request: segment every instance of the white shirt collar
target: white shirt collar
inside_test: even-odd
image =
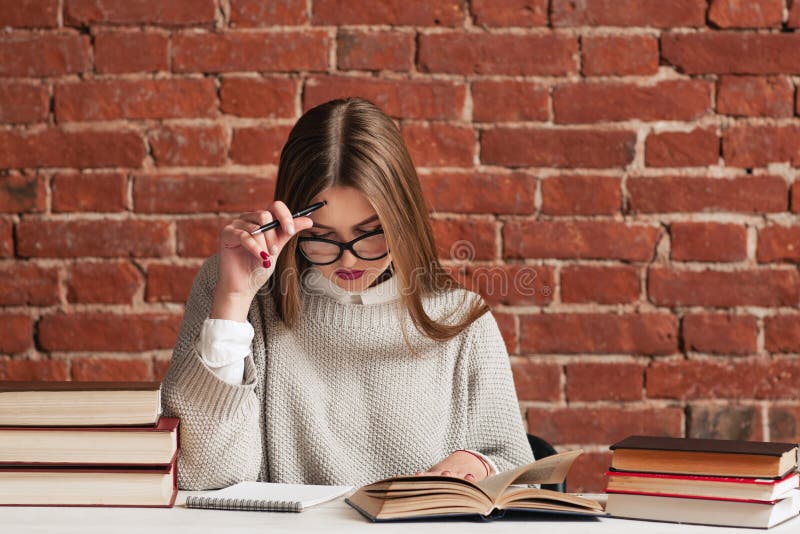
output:
[[[324,276],[320,270],[311,265],[303,274],[303,285],[310,291],[314,293],[321,293],[343,303],[369,304],[392,301],[400,297],[397,286],[397,277],[393,275],[385,280],[360,292],[353,292],[345,290]]]

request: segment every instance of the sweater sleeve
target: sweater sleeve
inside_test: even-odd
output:
[[[241,384],[244,372],[244,361],[248,354],[254,335],[254,329],[250,323],[224,319],[214,319],[208,318],[203,323],[198,340],[197,349],[206,365],[221,379],[230,384]]]
[[[487,312],[470,325],[470,332],[465,344],[468,360],[468,418],[465,449],[476,451],[490,459],[497,470],[501,472],[533,462],[534,458],[527,437],[520,410],[507,349],[495,319],[491,312]]]
[[[213,290],[216,284],[218,256],[214,255],[205,261],[193,282],[168,370],[162,382],[162,406],[164,415],[180,418],[180,451],[178,461],[178,487],[185,490],[200,490],[221,488],[242,481],[257,480],[262,460],[262,439],[260,427],[260,404],[256,393],[257,375],[252,353],[248,354],[244,362],[244,375],[241,384],[229,384],[216,375],[197,351],[197,345],[203,323],[208,318],[213,302]]]

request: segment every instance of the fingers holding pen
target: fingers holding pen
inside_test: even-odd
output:
[[[287,205],[281,201],[275,201],[272,206],[275,216],[278,220],[281,228],[284,232],[290,236],[294,234],[295,232],[294,224],[292,214]]]
[[[279,252],[279,247],[277,241],[276,235],[274,230],[269,230],[256,234],[263,236],[266,244],[267,253],[271,256],[276,256]],[[253,231],[259,227],[266,225],[274,220],[274,215],[269,211],[264,211],[260,212],[256,212],[253,222],[257,223],[257,227],[253,229]]]
[[[295,233],[291,235],[287,232],[281,231],[278,235],[278,243],[279,249],[282,249],[292,237],[301,231],[313,226],[313,220],[309,217],[304,216],[302,217],[293,218],[293,224]]]
[[[279,227],[260,232],[258,235],[263,235],[266,241],[268,253],[272,256],[277,256],[285,243],[295,231],[292,215],[286,204],[281,201],[275,201],[268,210],[246,214],[251,216],[249,220],[258,224],[259,228],[275,220],[279,221]]]
[[[264,251],[265,246],[264,239],[258,234],[252,236],[251,232],[256,229],[259,225],[240,218],[231,223],[232,232],[238,236],[242,247],[243,247],[260,261],[264,262],[269,260]]]
[[[279,254],[283,244],[281,237],[285,233],[287,212],[289,220],[291,220],[291,214],[282,201],[275,201],[267,211],[259,212],[260,216],[261,226],[277,220],[279,225],[278,227],[261,232],[264,235],[268,245],[268,250],[270,255],[275,257]]]
[[[300,231],[313,226],[313,220],[307,216],[294,218],[286,204],[280,201],[275,201],[268,210],[257,212],[244,213],[239,219],[255,225],[249,231],[253,231],[276,220],[280,226],[259,233],[254,237],[263,236],[267,252],[273,258],[277,256],[288,241]]]
[[[309,217],[303,216],[291,219],[292,233],[284,229],[284,224],[290,224],[283,221],[286,219],[279,219],[280,226],[274,229],[263,232],[269,236],[268,238],[277,251],[273,255],[277,255],[283,248],[289,240],[301,231],[313,226],[313,220]]]
[[[302,230],[309,228],[313,226],[313,220],[307,216],[303,216],[295,218],[284,202],[276,201],[273,205],[273,211],[281,227],[267,232],[275,232],[275,239],[279,252],[292,237]]]

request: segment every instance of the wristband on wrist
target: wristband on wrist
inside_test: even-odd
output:
[[[459,449],[454,452],[459,452],[459,451],[468,453],[477,458],[481,463],[486,471],[486,475],[488,478],[490,470],[488,465],[486,461],[479,455],[474,453],[474,452],[463,449]]]

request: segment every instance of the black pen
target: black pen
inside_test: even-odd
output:
[[[293,218],[304,216],[326,205],[327,201],[321,201],[305,208],[292,215]],[[252,232],[251,231],[251,235],[255,235],[269,230],[280,226],[278,219],[276,219],[260,227]]]

